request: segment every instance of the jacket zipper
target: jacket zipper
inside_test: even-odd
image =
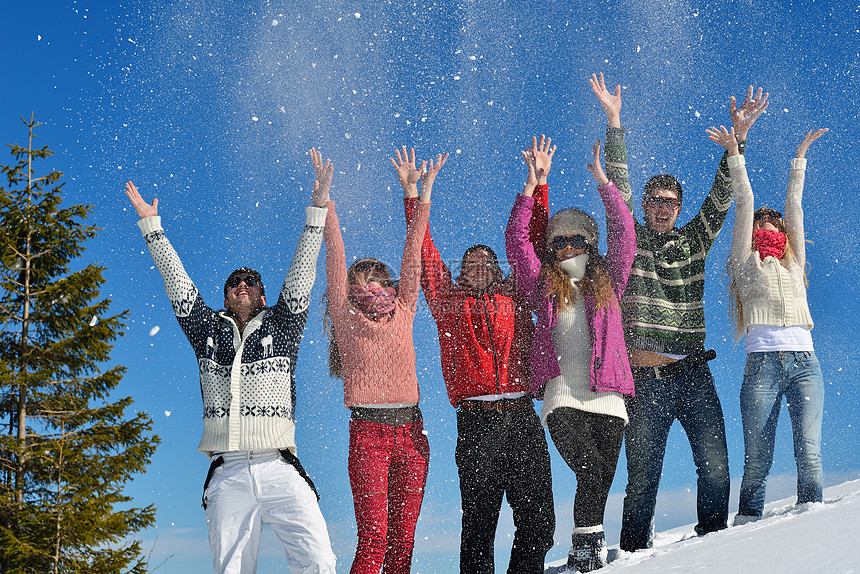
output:
[[[499,371],[494,340],[493,331],[491,327],[491,323],[486,306],[484,302],[484,294],[483,290],[480,294],[480,304],[483,310],[483,314],[487,324],[490,346],[492,354],[496,381],[496,394],[500,394],[500,380]]]
[[[772,263],[775,267],[775,268],[780,296],[780,301],[782,305],[782,326],[787,326],[787,314],[786,299],[783,287],[781,272],[781,264],[777,261]]]

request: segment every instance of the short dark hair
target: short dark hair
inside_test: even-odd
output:
[[[235,270],[230,274],[225,282],[224,287],[224,294],[225,300],[227,297],[228,289],[227,284],[232,277],[239,274],[246,275],[250,275],[254,276],[257,280],[260,290],[261,295],[265,295],[265,291],[261,277],[260,273],[250,268],[244,267]]]
[[[482,244],[477,244],[468,248],[464,253],[461,259],[461,267],[465,259],[465,258],[473,252],[482,251],[486,252],[490,258],[492,265],[499,266],[498,259],[497,255],[493,249],[486,245]]]
[[[679,204],[683,202],[682,198],[683,190],[680,182],[673,176],[669,174],[659,174],[650,178],[645,185],[643,192],[643,201],[652,195],[657,191],[662,190],[672,191],[676,194]]]
[[[492,248],[484,244],[476,244],[466,249],[461,259],[461,270],[464,265],[466,257],[475,252],[485,252],[488,256],[490,260],[490,264],[493,269],[495,277],[494,282],[502,280],[503,274],[498,260],[498,256]]]

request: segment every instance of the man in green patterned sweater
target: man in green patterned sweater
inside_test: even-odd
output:
[[[701,535],[727,527],[730,480],[723,414],[708,362],[716,353],[705,350],[704,286],[706,257],[724,222],[733,197],[726,155],[722,156],[712,187],[695,217],[681,228],[674,227],[681,210],[683,189],[679,181],[669,174],[653,176],[643,190],[644,225],[636,221],[637,253],[622,304],[626,342],[637,393],[627,404],[630,422],[625,431],[628,483],[624,502],[620,548],[629,551],[652,547],[654,510],[668,434],[676,418],[681,423],[689,439],[698,476],[696,532]],[[606,88],[602,78],[592,80],[592,87],[607,115],[606,172],[621,191],[633,213],[623,129],[620,123],[620,85],[612,95]],[[767,96],[760,88],[754,98],[752,85],[740,109],[731,97],[730,114],[742,154],[749,129],[767,106]]]

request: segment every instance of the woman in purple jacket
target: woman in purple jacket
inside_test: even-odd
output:
[[[533,372],[532,389],[535,395],[544,399],[541,418],[558,450],[578,478],[574,504],[574,526],[567,567],[586,572],[605,566],[607,553],[602,522],[606,502],[615,471],[627,418],[624,397],[635,393],[624,340],[619,303],[627,282],[636,249],[633,219],[614,183],[607,178],[600,164],[600,140],[593,146],[594,160],[588,167],[598,184],[598,191],[606,209],[608,251],[605,258],[598,253],[598,227],[594,219],[583,211],[572,208],[559,211],[549,220],[546,231],[546,251],[539,259],[529,239],[529,224],[534,204],[532,193],[539,177],[549,171],[554,151],[542,137],[539,145],[535,137],[532,147],[522,153],[528,165],[528,179],[523,194],[517,196],[506,231],[507,254],[519,291],[526,297],[537,318],[531,356]]]

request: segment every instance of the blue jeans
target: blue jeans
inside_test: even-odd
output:
[[[695,529],[697,533],[703,534],[726,528],[730,486],[730,480],[724,418],[712,375],[707,364],[701,364],[670,378],[659,379],[652,377],[635,379],[636,396],[628,402],[629,423],[625,431],[625,450],[627,458],[628,482],[624,503],[620,546],[622,550],[631,551],[652,547],[654,510],[668,435],[674,420],[680,421],[689,439],[698,476],[697,487],[697,501],[698,523]]]
[[[773,461],[775,435],[783,396],[785,396],[791,422],[795,456],[797,467],[797,489],[798,503],[821,502],[823,475],[820,450],[824,395],[824,383],[819,363],[814,352],[784,351],[780,352],[756,352],[748,354],[740,397],[740,402],[745,444],[745,458],[744,473],[740,492],[739,515],[761,516],[763,511],[767,476]]]

